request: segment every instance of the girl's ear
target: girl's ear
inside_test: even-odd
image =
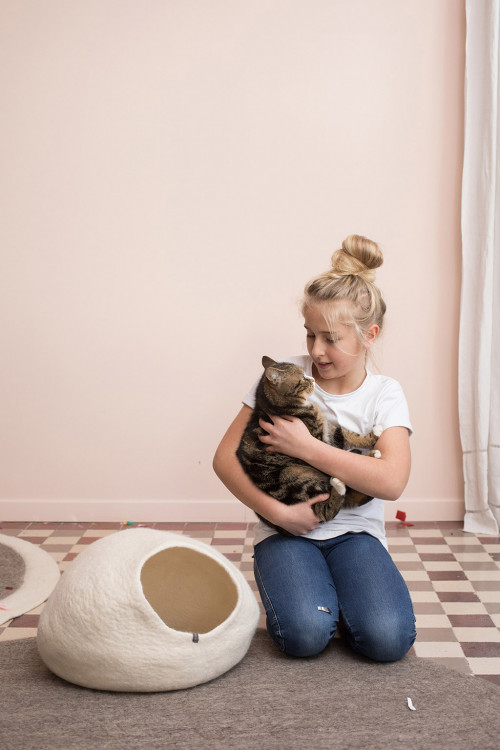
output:
[[[381,328],[377,324],[373,324],[366,329],[364,333],[365,344],[365,348],[369,349],[375,342],[379,334]]]

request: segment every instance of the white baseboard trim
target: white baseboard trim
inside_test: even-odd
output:
[[[0,521],[63,522],[106,522],[125,521],[148,522],[227,522],[252,523],[257,520],[255,514],[235,499],[215,500],[167,500],[161,501],[153,500],[77,500],[12,500],[0,501]],[[406,522],[455,521],[462,521],[464,517],[464,503],[462,499],[403,498],[395,503],[387,502],[385,506],[385,521],[394,521],[397,510],[406,512]]]
[[[406,522],[410,523],[415,522],[448,521],[463,521],[465,513],[464,499],[452,498],[403,498],[395,502],[385,502],[385,522],[398,520],[395,517],[398,510],[402,511],[406,513]]]

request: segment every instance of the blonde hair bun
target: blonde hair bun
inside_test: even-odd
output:
[[[383,262],[383,255],[378,245],[370,239],[359,235],[354,234],[349,236],[343,241],[341,249],[335,251],[332,255],[330,277],[337,279],[346,276],[356,276],[360,277],[367,282],[375,282],[375,269],[381,266]]]

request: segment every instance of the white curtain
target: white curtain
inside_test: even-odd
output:
[[[500,523],[500,179],[499,80],[500,0],[466,0],[466,23],[465,142],[462,195],[462,239],[463,269],[459,353],[459,410],[465,484],[465,531],[480,534],[498,534]]]

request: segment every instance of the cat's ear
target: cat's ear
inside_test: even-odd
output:
[[[283,379],[283,371],[270,366],[265,369],[265,376],[269,382],[276,386],[280,384]]]
[[[277,364],[276,361],[267,356],[263,356],[262,359],[262,366],[265,368],[272,366],[276,364]]]

